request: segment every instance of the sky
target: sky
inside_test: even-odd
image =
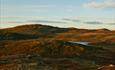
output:
[[[7,28],[16,26],[20,25],[31,24],[38,24],[49,25],[61,27],[74,27],[78,28],[93,29],[107,28],[108,29],[115,30],[115,0],[0,0],[0,28]]]

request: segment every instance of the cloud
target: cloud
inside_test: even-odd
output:
[[[69,21],[76,22],[80,22],[82,20],[77,19],[73,19],[65,18],[61,20]]]
[[[57,21],[45,20],[29,20],[31,21],[27,21],[27,22],[40,23],[67,23],[62,21]]]
[[[108,23],[111,25],[115,25],[115,23]]]
[[[24,21],[13,21],[11,22],[6,22],[9,23],[27,23]]]
[[[115,1],[113,0],[103,0],[100,2],[96,2],[94,1],[84,4],[83,7],[88,8],[100,9],[104,9],[113,8],[111,9],[115,8]]]
[[[83,23],[90,24],[103,24],[103,22],[93,21],[88,21],[90,22],[85,22]]]

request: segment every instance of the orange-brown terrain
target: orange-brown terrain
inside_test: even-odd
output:
[[[32,24],[34,25],[24,25],[11,28],[1,29],[0,30],[0,70],[115,70],[115,30],[112,31],[107,29],[103,29],[91,30],[86,29],[68,28],[62,28],[44,25],[36,24]],[[88,44],[83,44],[86,43]]]

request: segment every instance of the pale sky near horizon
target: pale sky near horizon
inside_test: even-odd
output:
[[[57,26],[62,27],[73,27],[80,28],[93,29],[106,28],[110,29],[115,30],[115,0],[0,0],[0,28],[5,28],[12,27],[20,25],[31,24],[41,24]]]

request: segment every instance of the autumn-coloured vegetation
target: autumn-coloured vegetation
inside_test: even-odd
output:
[[[16,68],[21,70],[69,70],[98,70],[99,67],[105,66],[111,64],[115,65],[115,33],[114,29],[113,31],[106,29],[89,30],[87,29],[67,28],[61,28],[44,25],[32,24],[34,25],[25,25],[14,27],[15,28],[0,29],[0,70],[2,69],[5,70],[16,70]],[[87,42],[90,44],[86,45],[81,44],[77,43],[73,43],[76,42]]]

